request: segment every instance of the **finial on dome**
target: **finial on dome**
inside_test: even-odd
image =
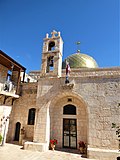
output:
[[[76,42],[77,48],[77,53],[80,53],[80,41],[78,41]]]

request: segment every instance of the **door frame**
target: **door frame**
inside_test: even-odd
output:
[[[63,140],[63,146],[62,144],[63,148],[76,149],[77,149],[77,119],[76,118],[63,118],[63,137],[62,142]],[[64,121],[65,119],[68,120],[70,121],[69,122],[71,121],[70,120],[75,120],[76,124],[75,127],[76,125],[75,131],[76,129],[76,147],[74,148],[75,147],[71,147],[70,143],[70,129],[69,131],[69,147],[65,146],[64,145]],[[70,128],[70,123],[69,123],[69,130]]]

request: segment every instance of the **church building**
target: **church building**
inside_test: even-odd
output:
[[[83,141],[86,145],[86,153],[88,158],[92,158],[106,160],[113,160],[119,155],[118,148],[119,142],[118,142],[115,130],[111,127],[112,123],[116,123],[120,122],[120,67],[99,68],[97,63],[91,56],[81,53],[78,49],[77,53],[72,54],[64,60],[62,59],[63,55],[63,41],[60,32],[53,31],[50,35],[48,33],[43,40],[42,59],[41,70],[37,71],[31,71],[29,75],[33,81],[24,82],[25,74],[25,68],[17,63],[14,62],[14,66],[11,70],[15,81],[17,85],[17,92],[8,95],[9,91],[0,91],[0,100],[1,116],[5,106],[11,107],[9,114],[9,122],[6,134],[6,141],[10,143],[18,142],[24,146],[24,149],[31,150],[36,150],[41,152],[49,150],[51,139],[57,139],[56,149],[62,149],[66,148],[75,150],[80,148],[78,142]],[[7,65],[1,64],[2,70],[0,70],[0,76],[3,80],[3,69],[7,73]],[[22,71],[23,74],[18,75],[18,78],[15,77],[15,65],[18,74]],[[0,86],[4,83],[0,79]]]

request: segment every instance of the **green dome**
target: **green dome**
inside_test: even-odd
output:
[[[73,54],[69,56],[64,60],[62,64],[62,68],[65,69],[66,67],[66,59],[68,61],[71,68],[98,68],[98,65],[94,59],[90,56],[85,54],[80,53],[76,53],[74,54]]]

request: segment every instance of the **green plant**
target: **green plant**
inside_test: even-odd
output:
[[[0,144],[2,141],[2,135],[0,133]]]
[[[120,150],[120,126],[117,126],[116,123],[112,123],[112,128],[115,128],[116,130],[116,135],[118,136],[119,146],[119,152]]]

